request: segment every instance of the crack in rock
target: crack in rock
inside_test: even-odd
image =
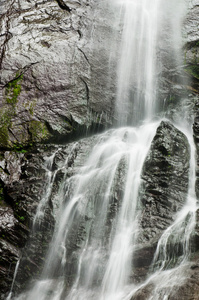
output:
[[[56,1],[61,9],[65,10],[69,12],[71,12],[72,9],[62,0],[56,0]]]

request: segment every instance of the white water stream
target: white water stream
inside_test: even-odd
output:
[[[162,235],[158,243],[150,273],[146,281],[138,286],[131,286],[132,268],[131,264],[139,228],[138,223],[140,212],[138,202],[138,197],[143,164],[159,123],[150,121],[160,110],[161,105],[158,101],[159,74],[161,73],[161,48],[165,45],[161,38],[162,32],[166,31],[166,42],[170,42],[167,51],[173,54],[173,58],[177,63],[178,57],[180,23],[184,13],[185,1],[179,1],[168,0],[166,5],[164,0],[115,0],[112,8],[120,10],[122,28],[121,55],[118,65],[117,101],[116,108],[119,125],[144,123],[136,127],[122,127],[118,129],[108,131],[98,136],[98,141],[84,166],[73,176],[69,179],[65,178],[58,195],[60,199],[60,212],[58,216],[55,231],[47,256],[41,279],[37,281],[29,291],[17,297],[18,300],[112,300],[130,300],[138,290],[152,283],[154,288],[149,297],[150,300],[167,300],[172,289],[175,275],[178,279],[179,283],[184,280],[181,274],[188,261],[190,253],[190,240],[195,224],[196,203],[194,190],[195,186],[195,174],[194,150],[193,141],[186,132],[191,148],[191,162],[189,191],[186,204],[181,211],[177,213],[175,221]],[[51,172],[52,164],[55,153],[49,159],[47,185],[47,191],[40,203],[35,219],[35,223],[40,219],[50,196],[56,173]],[[74,250],[71,243],[71,236],[78,236],[79,232],[78,249]],[[71,261],[73,261],[72,270],[69,271]],[[175,249],[170,249],[171,243]]]
[[[181,61],[181,37],[182,19],[186,9],[186,0],[170,0],[166,1],[162,0],[114,0],[115,10],[120,4],[122,7],[121,19],[120,21],[123,25],[121,45],[121,49],[118,68],[118,76],[116,109],[119,125],[129,124],[130,125],[139,123],[143,119],[149,121],[162,109],[163,103],[159,103],[159,95],[158,91],[161,81],[161,73],[169,66],[164,66],[165,60],[172,61],[173,67],[177,66]]]

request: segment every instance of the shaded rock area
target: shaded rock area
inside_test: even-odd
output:
[[[1,155],[0,163],[1,165],[0,173],[1,183],[1,201],[0,206],[1,210],[0,229],[1,235],[0,239],[1,245],[1,255],[0,270],[3,272],[0,281],[1,294],[0,299],[5,299],[5,295],[10,289],[16,264],[20,257],[22,248],[25,246],[29,235],[29,231],[32,225],[33,216],[39,200],[39,195],[43,189],[42,182],[45,178],[45,172],[42,168],[42,159],[35,160],[35,154],[29,154],[27,155],[20,153],[8,151]],[[31,176],[24,175],[31,171]],[[36,160],[40,166],[36,165]],[[24,171],[23,167],[28,168]],[[24,269],[24,274],[27,272]]]
[[[180,210],[185,200],[188,186],[189,156],[189,146],[186,137],[169,123],[163,121],[159,127],[153,140],[151,147],[144,164],[142,177],[143,179],[143,189],[140,196],[143,206],[143,213],[140,226],[143,228],[143,234],[139,237],[140,243],[136,252],[133,263],[135,268],[133,279],[136,283],[143,279],[150,270],[150,266],[152,262],[157,243],[162,231],[172,223],[175,217],[175,213]],[[179,282],[171,288],[169,299],[178,300],[183,299],[194,300],[198,299],[198,292],[199,288],[198,284],[199,272],[198,262],[199,240],[199,230],[198,226],[199,218],[199,210],[196,213],[196,225],[195,230],[191,239],[191,249],[192,253],[190,259],[190,263],[182,270],[184,277],[181,283]],[[138,300],[153,299],[154,285],[152,279],[151,282],[138,290],[130,300]],[[193,127],[197,161],[196,168],[196,194],[198,199],[198,157],[199,153],[198,136],[198,117],[196,117]],[[164,289],[159,291],[159,299],[165,297],[160,293],[164,293]]]
[[[83,136],[90,130],[96,131],[102,127],[109,126],[112,122],[115,74],[116,53],[109,58],[112,36],[113,38],[115,29],[111,26],[114,16],[110,9],[106,7],[106,17],[102,11],[102,7],[95,0],[69,1],[54,0],[46,1],[27,1],[23,0],[17,1],[0,1],[1,8],[0,17],[1,26],[0,47],[0,68],[1,72],[0,79],[0,112],[1,116],[0,127],[0,148],[7,148],[12,147],[17,144],[28,145],[34,143],[48,140],[59,142],[75,136]],[[95,6],[95,14],[93,14],[93,6]]]
[[[194,141],[196,146],[196,163],[197,161],[196,168],[196,188],[195,186],[196,191],[197,199],[199,199],[199,114],[197,114],[197,116],[195,118],[193,126],[194,137]]]
[[[46,145],[35,147],[34,152],[18,153],[20,152],[7,151],[1,154],[0,165],[0,249],[1,256],[0,265],[0,286],[1,292],[0,299],[5,299],[10,289],[16,264],[20,257],[20,262],[15,283],[14,290],[19,291],[25,288],[30,280],[40,275],[44,262],[49,243],[53,234],[56,215],[60,205],[57,195],[60,184],[64,176],[66,180],[70,177],[74,175],[79,168],[85,161],[88,156],[92,146],[96,141],[96,136],[66,145]],[[50,191],[48,198],[45,197],[49,187],[48,182],[49,171],[52,179],[54,175],[53,187]],[[35,216],[40,203],[44,203],[41,209],[41,216],[35,222]],[[51,157],[51,164],[47,163]]]

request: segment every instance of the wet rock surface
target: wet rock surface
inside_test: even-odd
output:
[[[195,257],[196,261],[194,264],[191,263],[185,267],[187,268],[182,271],[186,275],[182,283],[178,282],[178,284],[171,287],[169,297],[169,299],[174,300],[197,300],[198,298],[198,294],[199,284],[198,286],[199,273],[198,258]],[[154,283],[150,283],[145,286],[137,291],[131,299],[132,300],[136,300],[157,299],[163,299],[165,295],[164,292],[164,288],[163,290],[159,290],[155,297],[153,293],[154,289]]]
[[[176,128],[169,122],[162,121],[158,128],[150,149],[143,166],[142,178],[143,182],[141,189],[140,199],[143,206],[143,210],[141,220],[141,225],[144,230],[142,239],[145,241],[150,241],[169,225],[170,225],[176,212],[180,210],[185,202],[187,196],[189,180],[188,175],[189,175],[190,159],[190,149],[188,141],[185,135]]]
[[[115,74],[115,68],[110,69],[115,63],[115,59],[109,60],[110,46],[110,40],[114,34],[114,29],[110,26],[113,14],[107,6],[106,13],[110,18],[105,17],[101,6],[94,0],[90,1],[84,0],[80,2],[76,1],[27,1],[23,0],[17,1],[10,0],[1,2],[1,23],[2,33],[0,39],[1,51],[0,62],[1,76],[0,85],[1,93],[0,97],[1,105],[0,112],[3,117],[0,124],[0,147],[11,147],[16,144],[29,144],[36,141],[49,140],[59,141],[75,135],[84,135],[89,128],[96,131],[96,125],[104,126],[112,122]],[[95,14],[92,13],[95,6]]]
[[[142,177],[142,184],[140,193],[141,209],[141,214],[140,223],[141,231],[138,237],[139,246],[135,253],[133,264],[135,267],[134,277],[135,275],[135,281],[139,281],[144,274],[145,277],[152,262],[157,243],[163,231],[174,221],[175,215],[182,207],[186,200],[188,190],[189,178],[189,171],[190,149],[186,136],[170,123],[166,121],[162,121],[158,128],[143,166]]]
[[[1,170],[0,175],[0,248],[1,255],[0,268],[1,279],[0,284],[1,294],[0,299],[5,299],[10,289],[17,261],[20,259],[14,290],[19,291],[26,287],[28,282],[32,279],[38,277],[41,273],[49,243],[53,235],[56,216],[60,205],[60,200],[57,195],[61,182],[74,175],[83,164],[87,158],[93,145],[96,141],[96,137],[92,137],[64,145],[46,145],[35,147],[34,152],[20,153],[9,151],[1,154],[0,165]],[[44,200],[49,187],[48,183],[49,173],[52,179],[54,174],[54,183],[48,197],[41,210],[41,215],[35,222],[35,215],[39,206]],[[51,157],[51,164],[47,163]]]
[[[186,35],[187,33],[187,42],[185,46],[184,47],[184,71],[190,78],[191,86],[193,90],[197,93],[198,89],[199,71],[198,56],[199,58],[199,37],[197,27],[198,29],[199,23],[197,16],[199,11],[198,3],[199,5],[198,1],[196,1],[192,4],[190,4],[191,8],[190,6],[189,12],[184,23],[184,30]]]
[[[3,272],[0,282],[1,294],[0,299],[5,299],[5,296],[10,289],[16,264],[20,257],[23,249],[28,239],[33,217],[39,198],[35,202],[36,192],[38,197],[40,190],[39,181],[43,178],[39,176],[39,172],[37,172],[37,178],[32,179],[34,175],[33,173],[24,180],[23,168],[26,167],[28,172],[27,164],[31,165],[31,159],[32,155],[29,155],[29,162],[27,157],[25,154],[8,151],[1,155],[1,159],[0,182],[1,186],[0,207],[0,226],[1,258],[0,267]],[[33,159],[34,162],[31,169],[36,171],[38,167]],[[38,158],[39,169],[42,169],[41,161]]]

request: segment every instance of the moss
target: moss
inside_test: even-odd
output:
[[[0,182],[0,206],[4,206],[5,204],[5,199],[4,190],[2,185]]]
[[[18,153],[27,153],[28,151],[28,150],[24,148],[28,146],[21,144],[14,144],[12,148],[12,150]]]
[[[28,111],[31,116],[35,115],[34,114],[34,111],[36,104],[37,101],[36,100],[30,101],[28,100],[24,103],[23,104],[24,108]]]
[[[29,110],[30,115],[32,115],[33,117],[34,111],[34,107],[32,103],[31,104]]]
[[[25,216],[22,215],[20,211],[19,212],[17,205],[15,208],[14,215],[17,220],[23,223],[24,223],[26,219]]]
[[[186,66],[185,71],[197,79],[199,79],[199,65],[191,65],[187,67]]]
[[[32,147],[35,142],[40,142],[49,138],[50,134],[45,124],[40,121],[35,120],[31,120],[20,128],[19,124],[15,130],[17,135],[17,140],[23,141],[22,143],[18,143],[11,141],[9,136],[9,132],[12,128],[12,122],[13,118],[16,114],[16,107],[18,100],[18,98],[21,92],[21,82],[24,76],[18,72],[15,76],[15,78],[6,84],[5,89],[5,94],[4,107],[0,111],[0,147],[4,149],[10,149],[16,152],[22,153],[26,153],[30,147]],[[29,102],[22,105],[26,108],[29,113],[30,120],[34,114],[34,109],[36,104],[36,100],[31,101],[27,101]],[[68,128],[71,124],[67,124]]]
[[[14,80],[10,81],[6,86],[6,102],[9,104],[16,105],[16,104],[18,100],[18,96],[20,95],[21,91],[21,87],[20,82],[23,78],[23,74],[19,75],[19,73],[17,73]]]
[[[14,115],[12,108],[11,110],[7,109],[3,109],[1,110],[0,111],[0,146],[4,147],[8,146],[9,129],[11,126],[11,120],[13,113]]]
[[[40,121],[33,120],[29,122],[29,134],[30,132],[32,142],[35,142],[47,139],[49,136],[49,132],[45,124]]]
[[[3,187],[0,187],[0,201],[4,200],[5,198],[4,199]]]
[[[7,83],[5,92],[6,98],[6,102],[7,106],[1,109],[0,112],[0,146],[3,147],[8,147],[9,145],[9,128],[11,128],[12,124],[11,120],[16,113],[16,104],[18,100],[18,97],[21,92],[21,87],[20,82],[23,78],[23,74],[16,73],[15,79],[14,79],[8,83]]]
[[[25,217],[21,216],[19,216],[19,220],[22,222],[24,222],[25,221]]]
[[[184,65],[186,65],[187,57],[187,50],[185,50],[184,55]]]

